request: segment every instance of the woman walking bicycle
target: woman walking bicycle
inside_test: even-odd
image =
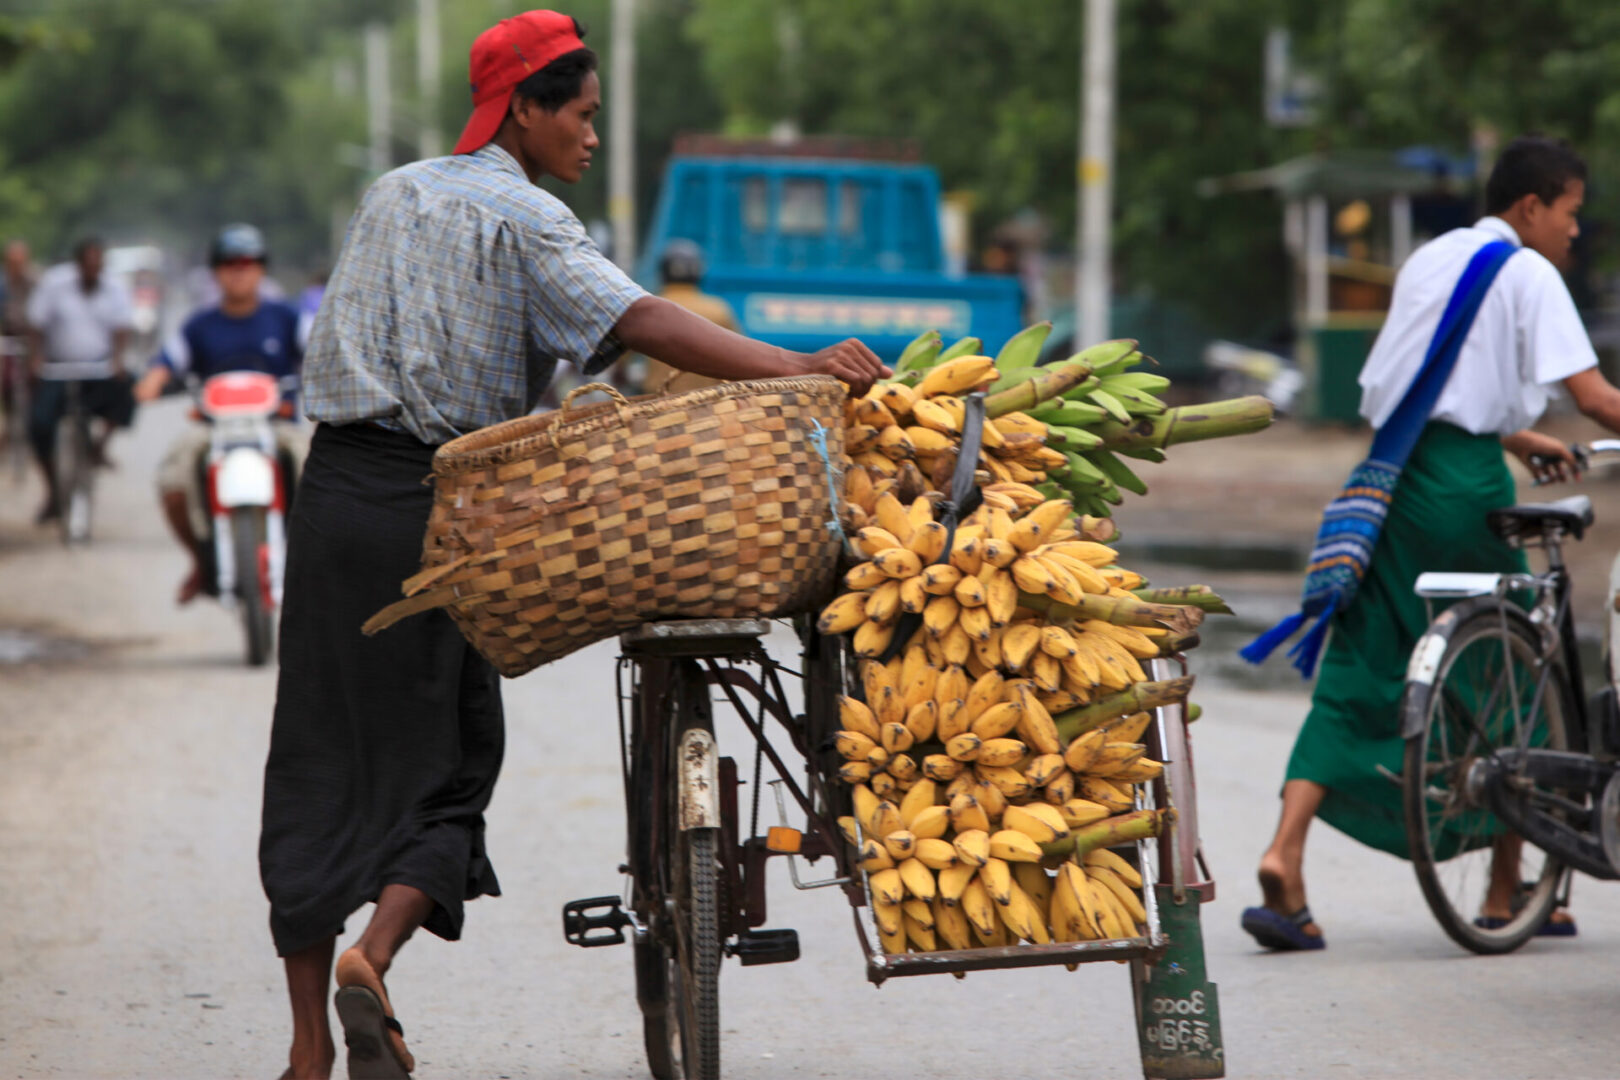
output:
[[[1487,217],[1433,240],[1412,255],[1397,279],[1389,315],[1361,374],[1362,414],[1377,431],[1370,456],[1325,515],[1307,582],[1305,610],[1262,637],[1243,654],[1256,663],[1308,620],[1311,628],[1291,654],[1307,677],[1327,639],[1311,706],[1286,770],[1279,827],[1258,866],[1263,905],[1244,911],[1241,924],[1263,947],[1282,950],[1321,949],[1326,942],[1307,905],[1303,866],[1306,834],[1316,816],[1370,847],[1409,858],[1399,782],[1404,750],[1398,712],[1409,656],[1429,622],[1424,602],[1412,592],[1418,573],[1430,570],[1524,573],[1525,557],[1485,527],[1486,512],[1514,503],[1514,484],[1501,450],[1512,451],[1544,479],[1572,477],[1576,463],[1562,442],[1530,430],[1561,383],[1584,414],[1613,431],[1620,431],[1620,393],[1604,377],[1559,269],[1567,266],[1585,191],[1586,164],[1564,141],[1525,135],[1506,146],[1486,183]],[[1518,885],[1518,843],[1511,837],[1498,840],[1491,885],[1478,918],[1509,919]],[[1575,925],[1560,913],[1543,932],[1572,935]]]

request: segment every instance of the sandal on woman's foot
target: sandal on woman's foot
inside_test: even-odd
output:
[[[1308,907],[1302,907],[1292,915],[1284,915],[1268,907],[1249,907],[1241,915],[1241,926],[1264,948],[1280,951],[1317,950],[1325,948],[1325,939],[1319,934],[1308,934],[1303,927],[1315,922]]]
[[[1578,930],[1575,921],[1565,913],[1558,911],[1553,911],[1537,930],[1535,936],[1562,937],[1577,937]],[[1490,916],[1479,916],[1473,921],[1476,927],[1486,930],[1500,930],[1512,920],[1505,918]],[[1560,914],[1566,915],[1561,919],[1555,917]]]
[[[1575,921],[1565,907],[1555,907],[1548,915],[1546,919],[1536,932],[1536,936],[1561,937],[1575,937],[1578,932]],[[1511,902],[1512,915],[1516,917],[1533,895],[1537,887],[1535,882],[1521,882],[1515,890]],[[1474,920],[1474,926],[1486,930],[1498,930],[1507,925],[1512,919],[1495,916],[1481,915]]]
[[[342,954],[336,967],[337,990],[334,1003],[343,1029],[347,1053],[348,1074],[351,1080],[407,1080],[416,1063],[406,1047],[401,1025],[395,1018],[383,982],[357,946]]]

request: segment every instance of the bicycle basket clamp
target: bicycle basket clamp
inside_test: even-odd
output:
[[[965,410],[961,441],[948,495],[941,503],[938,520],[946,527],[946,539],[941,553],[935,560],[935,566],[950,561],[956,530],[960,521],[974,512],[982,501],[982,493],[974,480],[982,443],[984,425],[988,422],[985,392],[979,391],[967,396],[964,403]],[[914,613],[904,613],[899,617],[894,634],[887,648],[876,660],[880,663],[886,663],[901,652],[922,623],[922,615]]]

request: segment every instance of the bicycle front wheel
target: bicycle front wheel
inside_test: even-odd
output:
[[[723,892],[719,856],[719,828],[681,829],[679,774],[686,733],[699,730],[712,738],[712,714],[707,683],[700,668],[690,660],[660,661],[662,678],[638,687],[638,699],[650,692],[660,694],[656,711],[662,753],[643,752],[638,756],[632,803],[631,863],[645,878],[637,885],[652,928],[648,940],[637,945],[636,972],[649,1070],[657,1080],[717,1080],[720,1075],[718,978],[723,952]],[[662,792],[662,804],[655,810],[649,795]],[[659,820],[655,828],[650,819],[655,812]]]
[[[1491,598],[1466,601],[1443,614],[1419,643],[1400,709],[1407,736],[1402,781],[1407,834],[1414,870],[1429,907],[1445,932],[1460,945],[1478,954],[1502,954],[1518,948],[1544,924],[1555,903],[1563,864],[1510,832],[1486,804],[1484,792],[1468,780],[1475,764],[1500,749],[1567,749],[1570,694],[1567,672],[1557,657],[1541,659],[1539,632],[1518,606]],[[1505,922],[1483,919],[1481,912],[1495,873],[1514,883],[1514,912]]]
[[[63,541],[68,544],[84,544],[90,540],[92,525],[92,492],[94,479],[93,448],[89,416],[80,408],[74,405],[62,422],[56,444],[57,455],[55,469],[58,483],[59,523]]]
[[[680,784],[669,784],[668,875],[674,946],[670,958],[670,999],[677,1013],[680,1048],[681,1076],[688,1080],[718,1080],[720,1075],[718,978],[723,946],[718,828],[681,828]],[[672,747],[668,760],[678,774],[687,732],[704,732],[712,742],[713,725],[708,684],[700,668],[691,660],[678,661],[670,689],[675,698],[675,723],[669,726]]]
[[[267,526],[265,511],[259,507],[238,507],[231,511],[231,525],[239,607],[243,626],[246,662],[251,666],[261,666],[268,662],[273,652],[275,623],[269,592],[266,540]]]

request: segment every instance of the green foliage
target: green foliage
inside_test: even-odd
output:
[[[1289,317],[1280,207],[1267,195],[1199,197],[1198,180],[1264,166],[1317,148],[1378,149],[1425,143],[1465,153],[1475,131],[1540,129],[1570,136],[1589,158],[1596,181],[1615,174],[1620,154],[1620,5],[1586,0],[1129,0],[1119,5],[1116,268],[1120,291],[1194,309],[1223,334],[1260,337]],[[396,162],[411,160],[421,105],[415,87],[414,3],[394,0],[0,0],[0,236],[25,235],[46,255],[60,254],[75,233],[94,229],[114,240],[153,239],[196,253],[219,222],[242,217],[266,226],[282,267],[310,267],[330,258],[330,240],[368,179],[361,28],[374,19],[390,24]],[[1066,248],[1073,233],[1082,3],[1069,0],[639,0],[636,145],[639,220],[646,222],[673,138],[686,130],[762,134],[786,119],[805,132],[916,138],[949,189],[971,192],[980,231],[1030,207],[1052,223],[1052,247]],[[521,7],[506,0],[440,0],[442,64],[435,121],[447,149],[467,117],[466,55],[476,33]],[[1262,119],[1263,37],[1273,25],[1293,29],[1297,60],[1320,76],[1326,92],[1316,124],[1302,131],[1271,128]],[[606,216],[606,155],[579,186],[558,192],[586,219]],[[572,3],[610,74],[610,0]],[[1589,195],[1587,223],[1613,227],[1618,210],[1600,181]],[[604,77],[603,137],[617,104]]]
[[[1055,244],[1065,246],[1075,227],[1081,4],[1066,0],[987,4],[979,0],[893,0],[879,10],[855,0],[698,0],[690,29],[734,131],[758,132],[787,117],[809,132],[916,137],[948,188],[971,191],[980,231],[1029,206],[1052,221]],[[1295,150],[1300,138],[1266,128],[1261,121],[1261,44],[1268,26],[1288,16],[1284,0],[1133,0],[1120,5],[1116,191],[1118,259],[1126,289],[1172,295],[1199,308],[1231,333],[1260,334],[1286,318],[1287,287],[1277,207],[1262,199],[1211,201],[1197,197],[1193,186],[1203,177],[1257,167]]]

